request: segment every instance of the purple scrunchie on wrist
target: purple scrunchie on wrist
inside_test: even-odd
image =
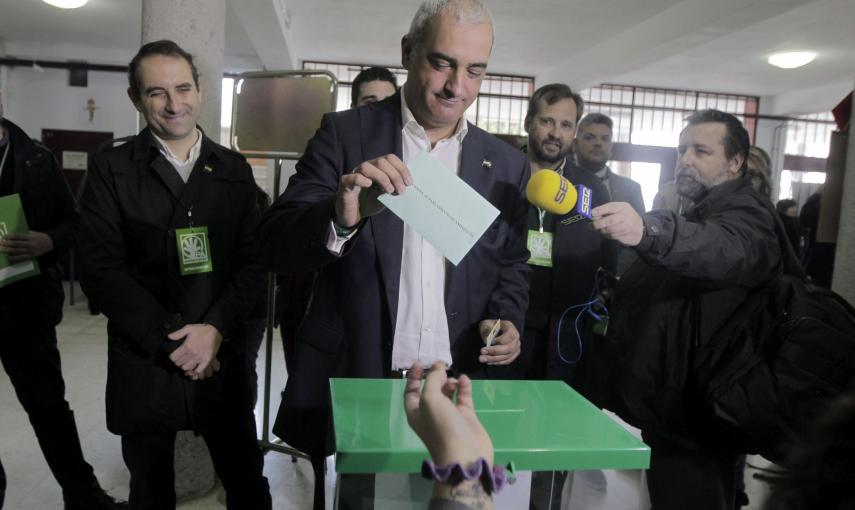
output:
[[[507,476],[504,468],[500,465],[494,465],[491,470],[489,463],[482,456],[466,469],[457,462],[444,466],[437,466],[430,460],[424,460],[421,469],[421,474],[423,478],[449,484],[454,486],[465,480],[472,480],[479,479],[483,487],[488,494],[493,494],[499,492],[507,482]]]

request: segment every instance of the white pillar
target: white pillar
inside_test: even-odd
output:
[[[224,54],[225,0],[142,0],[142,44],[163,39],[171,39],[193,56],[194,63],[199,71],[202,100],[199,124],[208,137],[218,143],[220,139],[220,119]],[[176,440],[175,463],[176,494],[179,500],[186,500],[208,493],[215,485],[216,479],[211,459],[204,441],[190,432],[180,432]]]
[[[848,136],[848,145],[840,211],[840,219],[837,240],[834,270],[832,284],[832,289],[848,300],[850,304],[855,305],[855,261],[855,132],[852,127],[855,123],[855,109],[853,109]]]
[[[224,54],[225,0],[143,0],[142,13],[142,44],[162,39],[171,39],[194,57],[194,61],[200,73],[200,84],[202,88],[202,105],[199,124],[208,136],[216,142],[220,141],[220,119]]]

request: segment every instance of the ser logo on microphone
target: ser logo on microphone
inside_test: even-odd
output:
[[[578,196],[582,199],[578,200],[578,212],[584,216],[590,219],[591,215],[591,189],[579,184],[577,187]]]
[[[559,183],[559,189],[555,196],[554,201],[559,204],[562,203],[569,189],[569,181],[565,179],[560,179]]]

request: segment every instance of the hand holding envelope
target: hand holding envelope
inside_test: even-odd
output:
[[[382,194],[378,200],[428,241],[454,265],[458,265],[500,213],[493,205],[435,157],[425,152],[420,152],[407,163],[411,185],[406,194]]]
[[[370,216],[382,210],[384,206],[376,199],[385,192],[394,195],[400,195],[404,193],[407,187],[413,183],[412,175],[406,165],[395,154],[390,154],[364,162],[354,169],[352,173],[343,175],[340,180],[335,202],[335,223],[344,228],[354,228],[362,219]]]

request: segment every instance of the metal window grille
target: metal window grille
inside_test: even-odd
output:
[[[804,204],[808,197],[819,189],[826,179],[824,171],[817,171],[816,167],[806,169],[804,163],[814,158],[820,161],[827,158],[831,140],[831,135],[836,126],[832,114],[828,112],[796,116],[797,118],[787,121],[786,134],[784,168],[781,173],[779,188],[779,198],[794,198],[800,206]]]
[[[787,130],[785,150],[785,154],[821,158],[827,158],[831,135],[835,128],[834,118],[830,112],[796,116],[796,120],[787,121]]]
[[[756,125],[756,115],[759,102],[758,97],[697,91],[679,90],[609,84],[605,84],[583,90],[579,93],[586,102],[586,113],[598,112],[607,115],[614,120],[613,138],[617,142],[672,147],[677,147],[679,134],[683,127],[685,117],[696,111],[711,108],[718,109],[735,115],[744,123],[753,141]]]

